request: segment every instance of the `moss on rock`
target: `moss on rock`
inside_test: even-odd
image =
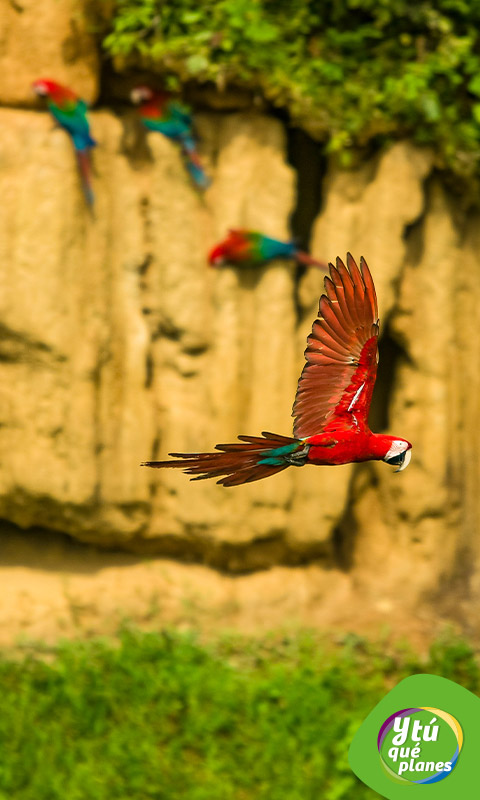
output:
[[[327,0],[321,4],[314,0],[204,0],[200,5],[197,0],[114,0],[104,46],[119,66],[146,66],[162,73],[171,87],[188,79],[216,83],[219,88],[232,85],[253,88],[277,107],[287,109],[294,122],[325,143],[328,151],[340,153],[343,163],[348,164],[356,148],[410,135],[416,143],[434,145],[440,164],[463,176],[478,173],[480,150],[480,7],[462,0],[430,0],[413,4],[408,0]]]

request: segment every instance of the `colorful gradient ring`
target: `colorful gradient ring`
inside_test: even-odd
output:
[[[378,750],[382,764],[388,775],[398,783],[423,784],[433,784],[443,779],[451,774],[457,762],[463,743],[463,733],[460,725],[454,717],[446,712],[437,708],[429,707],[419,707],[417,708],[409,708],[398,711],[389,717],[383,724],[379,731],[377,743]],[[395,773],[385,762],[380,751],[387,735],[393,727],[395,719],[399,717],[403,718],[422,711],[427,711],[442,719],[449,725],[455,736],[457,742],[457,746],[453,756],[449,760],[452,768],[448,771],[442,770],[429,777],[418,780],[411,780],[403,777]]]

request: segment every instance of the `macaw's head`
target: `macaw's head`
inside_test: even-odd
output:
[[[228,262],[228,249],[223,241],[212,249],[209,254],[208,259],[209,264],[214,267],[220,267]]]
[[[239,264],[248,262],[251,256],[250,232],[240,229],[232,229],[228,232],[228,236],[213,248],[209,254],[208,259],[210,266],[219,267],[227,263]]]
[[[47,79],[39,79],[33,82],[32,87],[34,93],[41,97],[47,97],[58,89],[60,88],[59,84],[51,80]]]
[[[396,439],[392,437],[383,437],[387,441],[386,445],[388,449],[386,453],[383,457],[383,461],[398,468],[394,471],[396,472],[403,471],[408,465],[410,463],[412,446],[407,440],[401,439]]]
[[[139,86],[132,89],[130,93],[130,99],[134,105],[139,105],[145,102],[149,101],[153,98],[154,94],[153,90],[146,86]]]

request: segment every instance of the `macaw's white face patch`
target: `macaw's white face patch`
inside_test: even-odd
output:
[[[33,90],[36,94],[40,96],[44,96],[48,95],[48,89],[46,85],[42,82],[38,82],[34,84],[33,85]]]
[[[143,102],[151,99],[153,94],[151,90],[148,87],[140,86],[131,90],[130,95],[131,101],[135,104],[139,104]]]
[[[384,458],[385,462],[398,467],[394,472],[399,472],[404,470],[410,462],[412,453],[410,444],[404,440],[394,440],[392,443],[390,448]]]

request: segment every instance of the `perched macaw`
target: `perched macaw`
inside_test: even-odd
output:
[[[366,262],[361,258],[359,269],[352,256],[347,254],[347,268],[338,257],[335,266],[329,265],[330,277],[325,276],[325,292],[320,299],[318,319],[314,321],[311,335],[307,338],[306,363],[300,377],[292,413],[295,419],[293,430],[294,438],[263,432],[261,437],[239,436],[240,443],[217,445],[215,453],[171,453],[175,460],[145,462],[145,466],[182,468],[196,480],[213,477],[225,486],[233,486],[262,479],[292,466],[315,465],[336,465],[373,460],[382,460],[402,471],[410,462],[412,445],[405,439],[371,432],[368,425],[368,415],[377,371],[379,326],[375,288]]]
[[[219,267],[228,264],[239,266],[254,266],[263,264],[274,259],[292,259],[301,264],[316,266],[323,269],[327,267],[326,263],[316,260],[306,253],[298,249],[293,241],[285,242],[268,237],[259,232],[240,229],[230,229],[226,238],[218,244],[210,251],[208,258],[210,266]]]
[[[71,135],[75,150],[84,194],[88,204],[93,206],[94,200],[91,179],[91,167],[90,150],[96,145],[96,141],[91,137],[87,113],[88,107],[85,101],[81,99],[70,89],[48,79],[38,79],[31,85],[37,95],[47,98],[47,106],[57,123]]]
[[[130,94],[132,102],[138,106],[138,114],[143,125],[150,131],[157,131],[176,142],[180,144],[185,160],[186,166],[195,183],[199,188],[204,189],[209,186],[210,180],[205,173],[198,154],[193,128],[193,121],[189,109],[169,93],[160,91],[156,92],[145,86],[140,86],[133,89]]]

